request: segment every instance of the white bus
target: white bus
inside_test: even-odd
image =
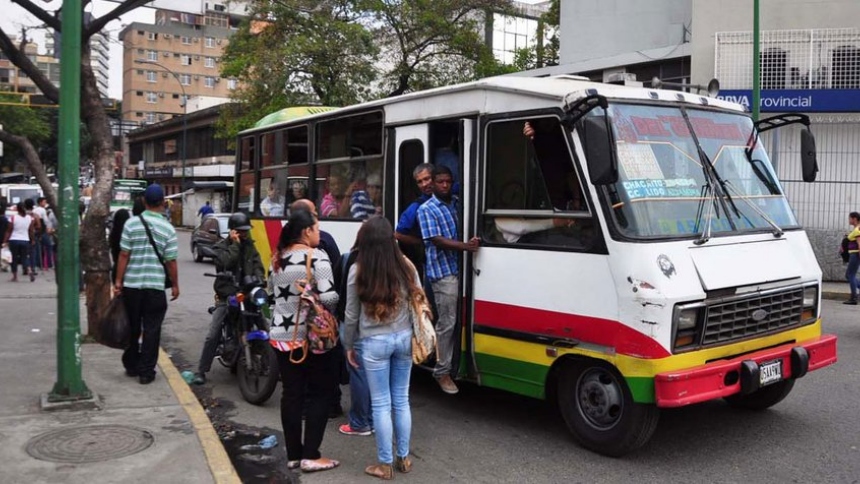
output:
[[[735,406],[761,410],[782,401],[800,376],[836,362],[836,337],[823,334],[820,313],[821,273],[806,235],[797,222],[763,147],[757,143],[758,132],[787,124],[809,122],[801,115],[782,116],[756,124],[739,105],[688,93],[599,84],[571,76],[544,78],[495,78],[404,95],[259,127],[239,133],[234,206],[249,211],[261,256],[268,258],[276,244],[284,217],[265,217],[259,210],[263,196],[288,193],[288,180],[308,178],[308,197],[320,204],[321,228],[334,235],[342,251],[352,246],[360,222],[341,209],[326,217],[325,205],[347,203],[352,189],[382,180],[377,210],[393,222],[418,195],[411,173],[417,164],[428,161],[452,166],[459,190],[461,238],[481,237],[481,249],[460,259],[461,309],[458,375],[461,380],[557,402],[568,428],[583,446],[606,455],[622,455],[646,443],[657,425],[659,410],[723,398]],[[805,129],[792,160],[810,182],[817,169],[812,135]],[[523,135],[526,122],[536,131],[533,140]]]

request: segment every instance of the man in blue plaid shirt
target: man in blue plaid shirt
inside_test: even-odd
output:
[[[459,266],[458,261],[460,252],[477,252],[481,240],[474,236],[468,243],[461,242],[457,230],[458,221],[457,206],[457,198],[452,195],[453,176],[449,168],[438,165],[433,172],[434,195],[418,208],[418,218],[426,253],[426,277],[430,281],[436,301],[437,318],[437,361],[434,370],[434,376],[443,391],[450,394],[456,394],[459,390],[451,377],[452,369],[452,361],[456,338],[454,331],[456,323],[459,286]]]

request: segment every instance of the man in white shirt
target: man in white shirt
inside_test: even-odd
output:
[[[41,245],[41,261],[36,261],[37,265],[41,265],[42,270],[54,268],[55,257],[53,239],[53,234],[56,229],[56,219],[51,212],[49,216],[47,201],[45,197],[39,197],[36,205],[33,210],[33,214],[40,219],[42,226],[40,240],[36,241]]]

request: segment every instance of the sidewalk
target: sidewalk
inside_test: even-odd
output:
[[[8,282],[9,273],[0,273],[0,383],[0,458],[3,483],[140,483],[161,482],[238,483],[239,479],[206,414],[165,353],[160,354],[158,374],[153,384],[143,385],[125,375],[120,361],[121,351],[90,343],[81,345],[83,379],[90,391],[97,395],[100,409],[87,409],[43,411],[40,396],[51,391],[57,378],[56,362],[56,288],[53,272],[48,271],[39,275],[33,284],[24,278],[18,283]],[[82,333],[86,331],[86,318],[81,316]],[[81,298],[81,312],[85,315],[85,302]]]

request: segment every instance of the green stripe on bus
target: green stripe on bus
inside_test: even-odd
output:
[[[480,380],[482,385],[540,399],[545,399],[545,384],[549,367],[521,361],[480,353],[475,353],[476,360],[480,374]],[[634,399],[638,403],[655,403],[653,377],[625,377],[626,381]]]

